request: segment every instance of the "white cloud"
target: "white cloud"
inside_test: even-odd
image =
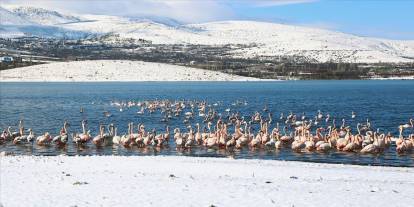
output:
[[[291,4],[308,3],[314,2],[318,0],[257,0],[255,1],[246,1],[253,4],[254,6],[259,7],[269,7],[285,5]]]

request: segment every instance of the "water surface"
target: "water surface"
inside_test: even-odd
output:
[[[305,112],[308,117],[313,117],[318,110],[328,113],[339,121],[343,118],[354,128],[357,122],[363,122],[369,117],[374,127],[386,132],[398,133],[397,126],[407,122],[410,117],[414,117],[414,81],[294,81],[272,82],[143,82],[109,83],[0,83],[0,94],[1,100],[0,115],[0,128],[3,129],[10,125],[16,127],[19,119],[24,119],[26,128],[33,128],[37,136],[47,130],[56,136],[64,120],[68,120],[71,124],[70,131],[80,131],[80,120],[87,119],[93,135],[95,135],[99,124],[115,123],[119,127],[118,134],[126,133],[128,122],[145,123],[147,129],[155,128],[164,131],[165,123],[160,122],[160,113],[137,115],[138,108],[129,108],[120,113],[119,108],[110,105],[110,101],[167,99],[176,100],[206,100],[211,104],[218,103],[217,110],[224,113],[225,108],[230,107],[232,111],[239,111],[247,117],[257,110],[262,110],[265,104],[274,115],[275,122],[281,112],[286,114],[291,111],[298,114]],[[397,155],[393,146],[381,155],[363,155],[355,153],[345,153],[333,151],[329,153],[295,153],[288,149],[277,150],[267,149],[232,151],[199,147],[188,150],[177,150],[171,140],[170,146],[162,149],[152,148],[140,149],[136,148],[128,149],[116,146],[97,148],[92,144],[83,149],[76,148],[71,142],[65,149],[27,145],[15,146],[10,143],[0,146],[0,150],[12,151],[17,154],[52,155],[62,154],[73,155],[90,155],[94,154],[105,155],[178,155],[247,158],[270,159],[369,165],[404,166],[414,166],[414,154]],[[171,128],[180,127],[184,131],[183,116],[168,122]],[[231,105],[237,100],[247,101],[247,105]],[[352,111],[357,112],[357,118],[352,121],[351,116]],[[108,111],[113,115],[109,117],[103,116],[103,111]],[[85,113],[78,113],[81,106],[85,109]],[[197,117],[192,124],[202,121]],[[407,130],[404,135],[414,132]]]

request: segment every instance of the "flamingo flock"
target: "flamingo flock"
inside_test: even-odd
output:
[[[233,112],[229,107],[221,113],[213,108],[220,103],[209,104],[204,101],[171,101],[167,100],[158,101],[132,102],[111,102],[111,105],[118,107],[120,112],[133,107],[138,107],[137,115],[160,112],[161,116],[160,122],[165,123],[166,127],[161,130],[151,129],[147,130],[144,123],[128,122],[126,132],[118,136],[118,127],[112,123],[108,125],[100,125],[96,136],[92,136],[88,126],[87,120],[81,120],[80,125],[81,131],[69,133],[70,125],[66,120],[56,136],[52,136],[49,132],[45,132],[36,138],[32,129],[25,130],[23,120],[19,120],[18,131],[12,131],[12,127],[7,127],[0,136],[0,144],[11,142],[16,145],[28,143],[44,146],[53,146],[64,147],[70,143],[80,147],[92,143],[98,147],[117,145],[129,148],[163,147],[173,145],[180,149],[190,149],[196,147],[231,149],[255,148],[276,149],[288,148],[295,152],[328,152],[333,150],[345,152],[372,154],[381,153],[393,146],[398,153],[409,153],[414,151],[414,122],[412,118],[407,122],[398,126],[399,134],[395,136],[388,132],[382,132],[378,129],[374,129],[369,118],[363,123],[358,123],[355,129],[348,125],[345,119],[341,119],[341,124],[337,125],[334,117],[327,113],[317,112],[315,116],[307,117],[306,113],[296,114],[291,112],[286,115],[282,112],[276,121],[267,106],[249,116],[244,116],[239,112]],[[183,116],[183,128],[174,128],[171,132],[168,122],[175,117]],[[237,101],[231,105],[247,105],[247,101]],[[351,112],[351,119],[356,119],[357,113]],[[408,135],[404,137],[404,130],[411,131]],[[200,117],[200,122],[195,121],[196,116]],[[84,113],[82,107],[80,113]]]

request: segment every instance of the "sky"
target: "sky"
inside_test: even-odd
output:
[[[0,0],[0,5],[6,7],[19,5],[40,7],[65,12],[84,14],[103,14],[125,16],[159,16],[172,18],[185,23],[195,23],[225,20],[254,20],[316,27],[364,36],[394,39],[414,40],[414,0]]]

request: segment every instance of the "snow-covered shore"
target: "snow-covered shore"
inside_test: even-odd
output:
[[[1,183],[0,200],[2,205],[7,207],[20,206],[212,206],[368,206],[412,206],[414,199],[414,168],[377,167],[293,162],[266,160],[235,160],[227,158],[208,158],[165,156],[135,156],[131,157],[101,156],[70,157],[64,156],[45,157],[19,156],[2,156],[1,161]]]
[[[373,77],[369,79],[373,80],[414,80],[414,76],[405,76],[399,77],[393,76],[391,77],[385,77],[387,78],[381,77]]]
[[[218,72],[188,67],[159,63],[137,61],[117,60],[90,60],[86,61],[59,62],[30,66],[0,71],[0,80],[10,82],[30,81],[37,82],[66,82],[75,81],[79,82],[90,81],[255,81],[261,79],[245,77]]]

